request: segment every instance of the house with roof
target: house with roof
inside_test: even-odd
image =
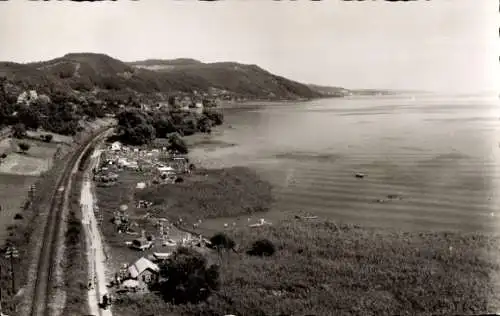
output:
[[[148,240],[144,236],[140,236],[142,237],[133,240],[131,245],[132,247],[133,248],[137,250],[144,251],[151,248],[153,246],[153,242]],[[144,188],[145,186],[144,187],[140,186],[139,188]]]
[[[111,146],[111,150],[114,151],[120,151],[122,146],[120,142],[118,141],[116,141],[112,143]]]
[[[127,268],[128,278],[131,279],[148,284],[156,282],[158,279],[160,270],[159,266],[151,261],[144,257],[142,257]]]

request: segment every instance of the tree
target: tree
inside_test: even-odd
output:
[[[196,118],[192,116],[186,116],[184,119],[182,126],[183,132],[186,136],[195,134],[198,129],[197,122]]]
[[[169,145],[168,143],[167,149],[172,152],[177,152],[181,154],[187,154],[188,152],[188,147],[184,140],[176,133],[170,135],[168,139]]]
[[[211,128],[214,124],[210,118],[205,114],[202,114],[197,123],[198,129],[201,132],[205,133],[209,133],[211,132]]]
[[[142,124],[137,126],[126,129],[123,138],[125,142],[134,145],[141,145],[150,143],[155,137],[155,130],[151,124]]]
[[[29,106],[25,105],[21,106],[19,110],[17,115],[20,122],[24,124],[26,128],[35,129],[37,129],[40,125],[40,114],[36,109],[36,104],[34,104]]]
[[[220,111],[219,111],[212,109],[206,110],[208,109],[204,109],[203,114],[209,118],[213,123],[216,126],[223,124],[224,118],[223,113]]]
[[[143,112],[137,109],[127,109],[122,111],[120,111],[116,116],[117,121],[118,119],[118,127],[122,129],[125,129],[133,127],[138,125],[145,124],[149,124],[149,117]]]
[[[18,144],[18,146],[23,153],[26,153],[30,148],[31,147],[30,144],[23,142],[22,142]]]
[[[211,98],[204,98],[202,101],[203,107],[206,108],[212,108],[217,106],[217,103],[215,99]]]
[[[167,134],[172,133],[176,131],[176,129],[170,118],[165,114],[161,114],[159,115],[155,115],[153,119],[153,123],[152,124],[155,129],[155,132],[158,137],[165,137]]]
[[[160,284],[160,291],[164,299],[175,304],[196,303],[206,300],[212,292],[218,289],[219,285],[219,268],[215,265],[208,265],[207,259],[202,255],[191,248],[181,247],[175,251],[167,262],[160,266],[160,275],[165,279]]]
[[[120,112],[117,116],[118,122],[118,129],[122,135],[122,139],[125,143],[129,143],[135,145],[139,145],[146,144],[152,141],[156,136],[155,132],[155,128],[149,123],[153,120],[145,113],[141,112],[137,109],[129,109]]]
[[[227,250],[234,249],[235,245],[235,242],[228,236],[224,233],[217,233],[210,238],[210,243],[219,250]]]
[[[93,100],[89,100],[91,101],[86,101],[81,104],[81,109],[83,114],[87,115],[90,119],[94,119],[98,117],[102,118],[103,117],[105,116],[104,110],[102,105],[97,102]]]
[[[13,135],[15,138],[19,138],[20,139],[25,137],[26,135],[26,128],[24,124],[20,123],[14,125],[12,129]]]
[[[247,250],[247,254],[255,256],[270,256],[274,254],[276,250],[274,245],[270,240],[266,239],[261,239],[256,241],[252,244],[252,245],[251,249]]]
[[[168,100],[168,104],[171,109],[177,108],[178,106],[177,97],[173,95],[171,96],[169,96]]]
[[[53,137],[53,135],[51,134],[47,134],[43,136],[43,140],[48,143],[50,143],[52,141]]]

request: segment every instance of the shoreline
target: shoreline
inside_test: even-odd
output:
[[[491,311],[498,305],[492,296],[498,284],[492,281],[491,276],[500,276],[500,266],[495,258],[499,243],[500,235],[476,232],[420,230],[410,231],[395,227],[374,227],[344,223],[320,216],[314,219],[296,218],[295,215],[310,215],[304,212],[284,211],[280,220],[271,220],[271,225],[252,228],[245,225],[233,227],[230,218],[238,218],[244,222],[247,217],[262,217],[267,221],[266,214],[277,211],[271,207],[270,211],[250,215],[243,213],[228,217],[213,217],[202,222],[229,222],[228,228],[221,225],[211,230],[202,228],[195,229],[190,226],[176,225],[177,229],[189,233],[201,234],[206,238],[217,232],[224,232],[237,243],[238,252],[226,254],[228,260],[221,260],[221,291],[217,291],[207,302],[195,305],[185,306],[166,303],[153,293],[131,298],[122,305],[116,304],[114,311],[123,316],[135,316],[139,310],[144,313],[158,312],[191,315],[206,315],[228,313],[249,315],[300,314],[312,313],[317,315],[374,313],[382,315],[390,315],[410,313],[422,315],[443,314],[484,313]],[[161,197],[168,199],[168,203],[157,203],[163,212],[174,219],[181,213],[192,215],[205,209],[196,205],[203,197],[191,185],[190,180],[186,180],[169,193],[155,191]],[[266,258],[249,256],[245,252],[255,241],[263,238],[271,241],[277,248],[275,255]],[[201,183],[206,183],[203,172],[215,172],[211,181],[219,184],[227,167],[206,170],[200,168]],[[178,195],[175,191],[184,186],[185,199],[196,201],[191,208],[185,205],[175,206]],[[230,183],[226,185],[225,195],[240,192]],[[206,135],[201,135],[193,144],[203,144]],[[154,310],[150,308],[152,301],[157,303]],[[136,194],[130,194],[133,201],[138,198]],[[182,221],[187,225],[191,224],[190,220]]]

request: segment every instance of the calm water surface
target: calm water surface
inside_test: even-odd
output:
[[[192,153],[193,158],[208,167],[231,166],[247,166],[253,168],[274,184],[276,201],[273,211],[268,215],[271,219],[287,213],[300,211],[345,222],[379,226],[393,226],[405,229],[457,229],[467,231],[497,231],[497,220],[500,216],[498,188],[500,153],[498,131],[500,114],[497,97],[465,97],[423,96],[418,97],[382,97],[316,100],[311,102],[262,105],[247,104],[225,110],[226,127],[212,137],[217,146],[197,146]],[[353,175],[360,171],[367,176],[360,180]],[[398,195],[397,199],[388,199],[388,195]]]

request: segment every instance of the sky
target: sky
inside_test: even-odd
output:
[[[0,1],[0,60],[22,62],[46,60],[58,57],[70,52],[89,52],[104,53],[124,61],[149,59],[194,58],[205,62],[232,61],[258,65],[271,72],[302,82],[353,88],[410,89],[449,92],[475,92],[487,90],[500,91],[500,85],[498,0],[443,0],[406,2],[325,0],[318,2],[303,0],[292,1],[252,0],[228,0],[213,2],[202,2],[191,0],[151,0],[131,1],[121,0],[116,2],[22,1]]]

